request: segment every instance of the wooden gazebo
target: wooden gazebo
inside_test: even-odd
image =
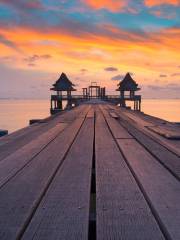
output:
[[[71,105],[72,93],[72,91],[76,91],[77,90],[73,87],[75,86],[68,78],[65,73],[62,73],[57,81],[54,83],[52,88],[50,89],[57,92],[57,94],[51,96],[51,112],[52,114],[57,112],[63,108],[62,103],[63,100],[67,100],[67,105]]]
[[[130,73],[127,73],[124,78],[118,85],[118,89],[115,90],[120,92],[120,97],[121,101],[120,102],[120,106],[125,107],[126,107],[126,100],[133,101],[134,101],[134,110],[140,110],[141,108],[141,96],[139,95],[135,95],[135,92],[139,90],[140,90],[137,83],[135,81],[131,76]]]

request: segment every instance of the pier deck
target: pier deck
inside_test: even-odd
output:
[[[81,240],[91,239],[108,240],[112,239],[143,240],[180,240],[180,183],[180,141],[179,126],[141,113],[123,109],[108,103],[92,100],[69,111],[65,111],[4,137],[0,141],[0,240],[7,240],[21,239],[26,240],[34,239],[39,240],[74,239]]]

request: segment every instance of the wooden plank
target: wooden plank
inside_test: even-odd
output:
[[[36,139],[27,144],[1,161],[0,162],[0,187],[19,171],[27,164],[32,160],[52,141],[66,128],[68,124],[62,123],[57,124],[57,125],[41,135]]]
[[[156,142],[152,139],[136,128],[135,128],[132,126],[127,122],[121,122],[121,123],[134,137],[136,139],[151,153],[165,166],[171,171],[173,175],[180,179],[180,159],[179,157],[168,150],[162,145]]]
[[[180,179],[180,159],[177,155],[170,151],[165,147],[157,142],[149,136],[147,135],[134,125],[125,119],[123,117],[121,112],[119,124],[120,123],[125,129],[127,129],[130,134],[139,142],[152,154],[174,175],[177,179]]]
[[[24,228],[34,212],[45,193],[55,174],[58,169],[59,169],[64,158],[68,152],[84,120],[83,118],[78,118],[70,125],[51,143],[32,161],[9,181],[0,190],[0,239],[2,240],[6,239],[11,240],[17,239],[22,232]]]
[[[91,176],[92,159],[93,153],[94,118],[87,118],[82,128],[66,158],[62,166],[62,170],[59,171],[54,179],[41,203],[36,212],[22,239],[26,240],[30,239],[43,240],[65,239],[72,240],[76,239],[80,240],[84,240],[88,239],[89,211]]]
[[[164,238],[152,214],[150,209],[141,192],[135,180],[127,166],[117,146],[110,133],[101,113],[97,111],[96,116],[95,140],[96,168],[96,205],[97,227],[97,239],[104,239],[102,240],[111,239],[115,240],[124,239],[133,240],[156,239],[164,239]]]
[[[136,112],[130,111],[123,111],[124,115],[125,115],[137,124],[144,126],[151,126],[155,124],[153,123],[148,121],[143,119],[143,118],[139,116]]]
[[[129,164],[133,170],[146,194],[156,214],[167,234],[167,239],[180,240],[180,230],[179,226],[180,220],[180,209],[179,205],[180,201],[180,186],[179,181],[175,178],[159,163],[134,139],[123,139],[125,140],[117,139],[118,143],[124,154]]]
[[[166,125],[173,125],[173,124],[167,122],[167,121],[143,114],[144,118],[143,119],[148,122],[142,124],[141,120],[140,122],[139,122],[132,119],[127,116],[126,117],[128,111],[124,109],[120,108],[116,106],[108,105],[109,109],[110,110],[114,109],[114,111],[118,114],[120,118],[119,120],[122,121],[120,120],[126,121],[134,127],[139,129],[145,134],[156,142],[164,146],[165,148],[179,156],[180,156],[180,141],[169,139],[167,139],[159,135],[158,135],[150,130],[148,130],[147,126],[154,126],[158,124],[162,124],[166,123]],[[141,113],[137,112],[134,112],[133,115],[136,115],[141,116]],[[176,125],[174,124],[175,129],[176,127]],[[132,115],[132,110],[131,113]]]
[[[8,143],[10,143],[12,141],[17,140],[17,139],[22,137],[26,134],[28,134],[32,132],[37,130],[40,127],[42,127],[42,125],[36,124],[32,125],[34,126],[29,126],[25,127],[7,135],[4,137],[0,139],[0,148],[1,152],[2,150],[5,144],[6,145]],[[42,124],[45,125],[47,124]]]
[[[110,116],[113,118],[118,119],[119,117],[114,111],[112,112],[113,111],[109,112]]]
[[[46,122],[48,123],[39,124],[35,124],[32,126],[30,126],[18,131],[7,136],[4,144],[0,146],[0,160],[1,160],[14,152],[18,149],[20,148],[31,141],[36,138],[43,133],[47,131],[53,127],[59,122],[70,123],[76,119],[76,118],[81,116],[84,117],[88,110],[88,106],[84,106],[82,105],[76,108],[75,108],[71,111],[67,111],[60,113],[62,114],[57,114],[57,116],[53,116]]]
[[[108,112],[106,107],[108,106],[100,105],[100,108],[103,113],[103,115],[104,115],[107,122],[111,130],[112,131],[113,131],[115,138],[126,138],[124,139],[129,138],[133,138],[133,136],[128,133],[128,131],[121,126],[120,126],[119,122],[115,119],[111,117],[109,117],[109,113],[112,113],[112,111]]]
[[[87,116],[85,117],[90,118],[94,118],[94,108],[91,108],[87,114]]]
[[[147,128],[162,136],[166,138],[171,139],[179,140],[180,138],[180,129],[178,128],[179,129],[175,128],[175,129],[171,127],[167,127],[159,125],[160,126],[150,126]]]

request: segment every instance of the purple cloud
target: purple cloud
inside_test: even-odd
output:
[[[107,67],[103,69],[106,71],[113,72],[114,71],[118,71],[118,68],[112,67]]]
[[[35,54],[33,55],[23,59],[24,61],[28,63],[29,66],[34,66],[36,61],[43,59],[50,59],[52,56],[48,54],[40,55]]]
[[[147,87],[152,90],[159,91],[164,90],[162,91],[167,90],[180,91],[180,84],[174,83],[169,83],[171,84],[162,85],[164,86],[154,85],[148,85]]]
[[[120,74],[118,75],[117,75],[111,78],[111,80],[122,80],[124,77],[125,76]]]
[[[19,52],[20,51],[15,43],[5,37],[4,35],[0,34],[0,43],[6,45],[6,46],[11,48]]]
[[[30,10],[43,9],[43,6],[40,0],[27,1],[21,0],[0,0],[0,3],[4,4],[19,10]]]

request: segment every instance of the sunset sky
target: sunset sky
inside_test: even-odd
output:
[[[36,0],[32,1],[18,0],[0,0],[0,98],[8,97],[37,98],[47,98],[51,95],[49,90],[51,86],[59,76],[60,72],[65,72],[73,83],[77,84],[76,88],[79,89],[88,85],[93,81],[97,81],[101,86],[105,86],[109,89],[109,93],[113,93],[113,91],[126,72],[130,72],[142,89],[141,93],[145,97],[170,98],[179,97],[180,89],[180,0],[83,0]]]

